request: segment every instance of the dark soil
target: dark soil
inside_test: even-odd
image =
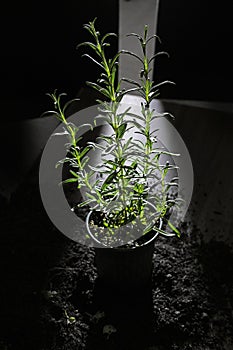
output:
[[[7,350],[111,350],[167,350],[171,349],[178,350],[233,350],[233,255],[228,245],[220,241],[205,242],[201,231],[189,222],[183,224],[181,230],[183,234],[180,239],[160,237],[156,239],[153,260],[152,288],[141,291],[126,291],[122,294],[105,288],[99,283],[94,260],[94,248],[88,248],[69,240],[56,230],[47,217],[40,200],[37,175],[38,164],[8,203],[2,198],[0,199],[1,213],[1,242],[0,255],[1,259],[0,330],[0,350]]]

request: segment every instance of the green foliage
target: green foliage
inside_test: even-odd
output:
[[[146,24],[144,28],[144,33],[143,37],[135,33],[128,34],[128,36],[132,36],[136,38],[139,42],[141,49],[142,53],[142,57],[141,57],[134,53],[130,51],[126,50],[122,50],[121,53],[129,55],[137,59],[142,65],[140,73],[140,82],[127,78],[123,78],[123,80],[136,87],[135,88],[144,99],[145,101],[145,107],[149,109],[150,102],[155,98],[159,96],[159,87],[165,84],[175,84],[170,81],[166,81],[159,83],[155,84],[151,80],[149,75],[151,70],[150,66],[157,56],[161,55],[165,55],[169,56],[167,52],[162,51],[154,55],[150,58],[148,57],[147,52],[148,44],[151,40],[156,39],[160,40],[158,36],[154,35],[148,38],[148,28]]]
[[[139,216],[144,226],[144,234],[151,230],[160,219],[167,223],[169,228],[179,236],[179,231],[167,218],[171,208],[178,205],[176,198],[169,198],[171,188],[178,186],[176,178],[167,181],[168,172],[177,168],[168,162],[164,163],[160,160],[164,154],[171,157],[179,155],[171,153],[157,146],[156,130],[151,130],[152,122],[161,115],[156,114],[150,107],[151,101],[158,96],[158,88],[169,81],[156,84],[149,78],[150,66],[157,56],[167,53],[161,52],[148,59],[147,46],[150,41],[158,36],[148,37],[148,30],[146,25],[143,37],[134,33],[130,34],[138,39],[142,52],[141,57],[132,52],[125,50],[116,53],[112,58],[108,58],[105,51],[106,47],[110,46],[108,39],[117,35],[113,33],[108,33],[103,36],[95,29],[96,19],[83,26],[90,34],[92,41],[80,43],[78,47],[87,47],[93,54],[84,53],[84,55],[100,68],[100,78],[95,82],[87,82],[87,84],[101,93],[104,101],[98,100],[101,115],[96,117],[95,125],[97,118],[101,118],[110,128],[110,134],[100,135],[95,142],[89,142],[85,147],[81,147],[79,142],[81,138],[77,138],[77,133],[83,125],[79,127],[67,122],[65,114],[67,108],[74,100],[62,105],[61,100],[62,94],[53,93],[49,95],[54,104],[54,110],[46,113],[55,115],[64,126],[64,133],[68,138],[66,158],[62,160],[57,164],[69,163],[71,177],[65,179],[63,183],[77,183],[77,188],[85,188],[86,198],[79,206],[89,205],[93,209],[102,213],[102,226],[108,228],[112,235],[114,229],[133,221]],[[121,81],[117,83],[118,60],[121,54],[127,54],[138,60],[142,65],[139,82],[125,78],[123,80],[134,86],[127,90],[121,90]],[[141,114],[131,114],[129,108],[122,112],[119,108],[123,95],[132,91],[137,91],[142,96],[144,101],[141,105]],[[101,162],[94,166],[90,164],[88,154],[90,150],[101,153]],[[152,203],[155,210],[150,215],[149,224],[145,214],[145,209],[149,192]],[[160,234],[168,234],[163,229],[159,229]],[[130,129],[134,134],[129,133]],[[136,137],[139,134],[141,138]],[[148,184],[152,181],[152,185]]]
[[[110,101],[115,102],[120,101],[122,97],[122,93],[120,91],[120,84],[116,84],[117,61],[120,55],[120,52],[116,53],[114,57],[109,59],[106,58],[105,47],[110,46],[110,44],[106,41],[108,38],[113,36],[116,37],[116,33],[108,33],[101,38],[100,37],[100,33],[95,29],[95,25],[96,17],[93,21],[88,23],[90,24],[85,24],[84,27],[91,35],[93,38],[94,42],[83,42],[76,47],[86,46],[90,48],[93,52],[95,54],[96,58],[86,53],[83,55],[90,59],[101,68],[102,72],[99,79],[98,78],[97,83],[91,82],[87,82],[87,84],[98,91],[103,94],[105,98],[109,99]]]

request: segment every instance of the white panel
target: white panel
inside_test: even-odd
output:
[[[156,34],[157,23],[157,19],[159,0],[119,0],[119,49],[126,49],[134,52],[141,55],[139,44],[135,37],[125,37],[129,33],[134,32],[143,36],[144,26],[146,23],[148,26],[148,34],[151,35]],[[138,81],[140,69],[140,65],[137,60],[130,56],[126,55],[121,55],[120,61],[119,78],[123,77],[127,77]],[[155,41],[151,40],[148,50],[149,57],[153,55],[155,50]],[[151,71],[151,76],[153,73]]]

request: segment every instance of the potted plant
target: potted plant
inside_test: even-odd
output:
[[[176,167],[172,160],[177,155],[166,150],[156,137],[156,130],[152,130],[152,122],[161,116],[150,108],[151,101],[160,94],[158,88],[163,84],[172,82],[166,81],[156,85],[150,78],[150,66],[157,55],[166,54],[165,52],[158,53],[151,58],[147,57],[147,46],[150,40],[155,39],[156,35],[149,37],[146,25],[143,36],[134,33],[130,34],[138,39],[142,52],[141,57],[132,52],[125,50],[116,53],[114,57],[108,58],[106,53],[110,38],[117,35],[113,33],[108,33],[102,37],[95,27],[95,20],[83,26],[90,34],[92,41],[80,43],[78,47],[87,47],[93,54],[85,53],[84,55],[93,61],[101,70],[100,77],[96,82],[86,82],[89,86],[98,91],[104,99],[97,100],[100,114],[95,117],[89,130],[93,130],[97,124],[97,120],[101,120],[109,132],[101,133],[96,140],[82,144],[81,139],[76,137],[79,126],[69,122],[66,117],[66,109],[74,99],[63,105],[61,101],[61,96],[55,92],[49,95],[53,101],[55,110],[46,113],[52,113],[63,123],[64,131],[68,138],[67,149],[67,156],[58,163],[69,167],[70,176],[64,179],[63,184],[72,183],[82,194],[82,200],[72,209],[78,212],[82,206],[87,209],[86,223],[87,231],[90,241],[95,245],[97,270],[100,278],[106,283],[115,287],[120,285],[136,287],[146,285],[150,281],[154,243],[158,234],[169,236],[180,235],[179,231],[169,219],[171,213],[179,204],[179,199],[174,190],[178,185],[177,176],[172,177],[168,174],[176,172]],[[140,77],[139,81],[124,78],[117,83],[118,60],[121,54],[131,55],[141,63]],[[133,91],[139,93],[143,99],[139,113],[133,113],[129,107],[125,108],[122,99],[124,95]],[[126,82],[132,86],[128,89],[121,89],[121,81]]]

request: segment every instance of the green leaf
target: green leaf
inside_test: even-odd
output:
[[[77,203],[77,207],[82,207],[87,205],[91,202],[90,198],[89,200],[86,200],[78,204]]]
[[[161,82],[153,86],[154,87],[150,90],[158,89],[157,88],[165,84],[171,84],[175,85],[175,83],[171,81],[167,80],[162,82]]]
[[[117,168],[118,164],[117,163],[111,160],[107,160],[106,163],[112,165],[112,166],[116,166]]]
[[[107,137],[109,136],[100,135],[102,136],[98,136],[96,139],[96,141],[104,141],[106,143],[106,147],[108,147],[112,145],[112,144],[116,142],[114,142],[115,140],[111,137]]]
[[[74,177],[78,179],[79,177],[77,173],[72,170],[70,170],[70,173],[74,176],[76,176]]]
[[[131,125],[132,123],[139,131],[140,129],[140,132],[144,135],[145,135],[145,131],[144,133],[145,129],[146,128],[139,123],[135,121],[137,120],[132,120],[134,121],[131,121]],[[136,132],[137,134],[137,131]]]
[[[152,223],[148,224],[147,226],[143,231],[143,235],[144,235],[150,232],[153,228],[154,224]]]
[[[169,227],[173,230],[172,231],[176,233],[179,238],[181,235],[180,231],[169,221],[168,222]]]
[[[136,88],[131,88],[126,90],[122,90],[119,94],[118,97],[121,98],[126,94],[128,94],[132,92],[139,91],[140,93],[141,87],[134,87]]]
[[[91,42],[85,42],[78,44],[76,47],[77,50],[79,47],[86,46],[90,47],[95,51],[97,51],[97,46]]]
[[[88,140],[88,144],[92,147],[94,148],[92,149],[99,149],[103,151],[105,150],[105,147],[99,144],[89,141]]]
[[[143,64],[144,63],[142,59],[136,54],[130,51],[126,50],[121,50],[122,55],[123,54],[127,54],[136,58]]]
[[[89,147],[85,147],[81,152],[79,156],[80,156],[80,158],[84,157],[84,155],[91,149]]]
[[[167,55],[169,58],[169,54],[167,52],[163,51],[162,51],[160,52],[159,52],[154,55],[150,58],[149,63],[153,61],[151,60],[154,60],[157,56],[162,55]]]
[[[122,52],[119,52],[110,60],[109,65],[110,71],[114,65],[115,65],[117,60],[119,57],[121,53]]]
[[[180,154],[176,153],[174,153],[167,151],[159,149],[155,149],[154,151],[153,149],[151,153],[156,153],[168,155],[173,156],[180,156]]]
[[[117,130],[117,136],[116,134],[117,139],[121,139],[123,136],[126,130],[127,124],[125,123],[123,124],[121,124]]]
[[[154,91],[156,92],[151,93],[150,92],[148,96],[150,101],[155,98],[159,96],[160,94],[159,90]]]
[[[82,169],[83,168],[84,168],[87,163],[88,163],[89,159],[89,157],[84,157],[81,162]]]
[[[111,76],[110,79],[113,86],[114,84],[116,72],[116,68],[114,65],[111,72]]]
[[[147,38],[146,45],[153,39],[158,39],[158,40],[161,44],[161,40],[159,36],[155,34],[153,35],[149,38],[148,39]]]
[[[141,88],[140,82],[139,84],[137,81],[127,78],[124,78],[124,76],[121,80],[128,83],[135,85]]]
[[[139,34],[135,33],[129,33],[131,34],[127,34],[127,37],[133,36],[137,38],[142,44],[143,40],[143,39]]]
[[[99,85],[95,83],[87,81],[86,83],[89,87],[90,86],[96,90],[104,95],[109,98],[110,96],[108,90],[105,89]]]
[[[88,54],[84,54],[83,57],[87,57],[91,60],[96,64],[102,68],[103,69],[105,69],[104,65],[100,63],[91,56]]]
[[[51,115],[55,116],[55,117],[61,121],[62,121],[60,114],[58,112],[51,110],[47,111],[46,111],[41,114],[40,117],[45,117]]]
[[[71,178],[67,179],[61,182],[64,184],[69,183],[73,183],[78,181],[78,178]]]
[[[111,145],[106,148],[103,153],[104,155],[109,154],[117,147],[115,143]]]
[[[103,184],[101,188],[101,191],[105,190],[108,184],[110,184],[116,177],[117,173],[115,172],[114,172],[110,174],[107,178]]]
[[[166,232],[165,230],[160,229],[156,227],[155,230],[161,234],[165,236],[170,237],[174,236],[176,234]]]
[[[62,132],[60,132],[52,134],[52,136],[60,136],[69,135],[69,132],[68,131],[64,129],[64,131]]]
[[[117,36],[117,34],[115,33],[108,33],[104,35],[101,41],[101,45],[102,44],[104,43],[106,38],[110,36],[118,37]]]

